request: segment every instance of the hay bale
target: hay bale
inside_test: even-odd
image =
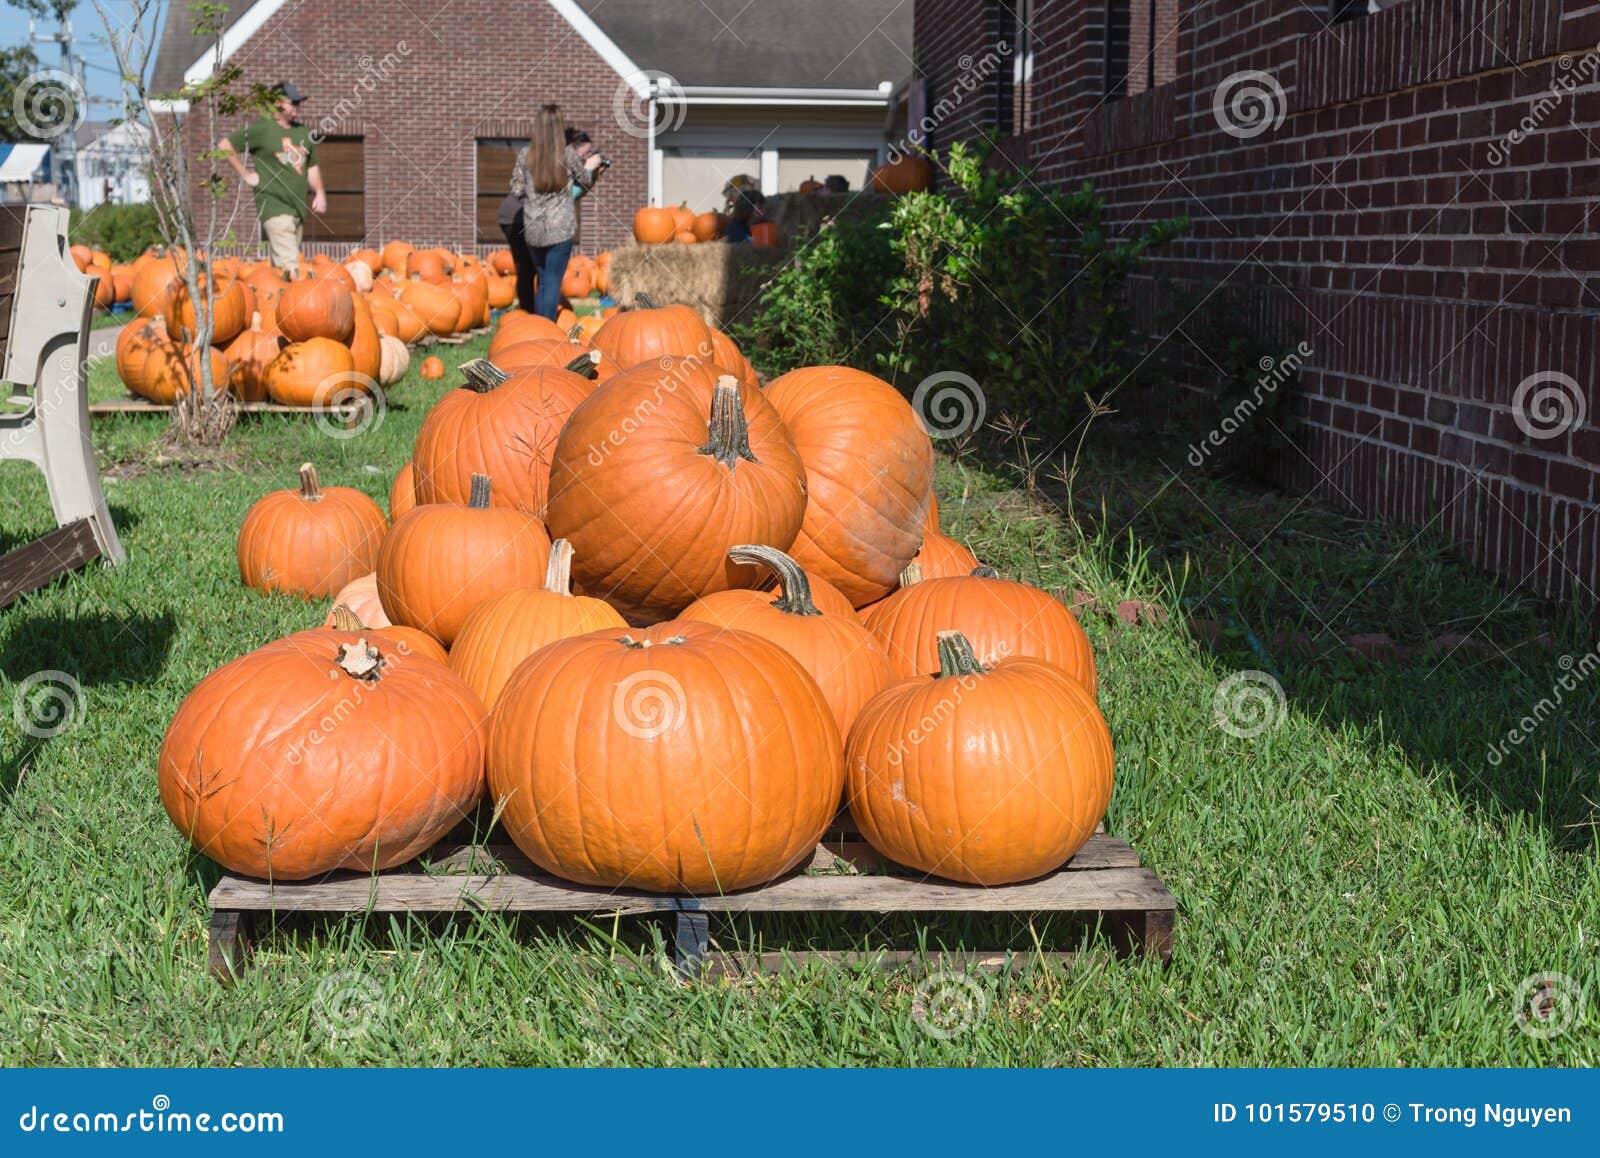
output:
[[[751,306],[763,286],[787,258],[783,250],[743,244],[710,243],[689,245],[631,246],[614,250],[609,273],[612,294],[623,306],[632,306],[642,293],[660,304],[682,303],[695,309],[711,324],[721,328],[735,319],[751,317]]]

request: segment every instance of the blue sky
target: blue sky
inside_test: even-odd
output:
[[[87,85],[91,101],[90,116],[95,119],[109,119],[120,112],[119,89],[114,59],[106,41],[105,30],[99,13],[90,0],[82,0],[73,16],[76,52],[87,60]],[[0,44],[11,48],[27,40],[28,22],[27,15],[4,0],[0,0]],[[56,43],[36,43],[32,46],[43,67],[55,68],[60,66],[60,49]],[[129,7],[124,0],[101,0],[104,7],[115,16]],[[38,22],[38,32],[55,33],[55,22],[46,19]]]

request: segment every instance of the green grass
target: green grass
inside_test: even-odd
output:
[[[1006,979],[983,978],[976,1024],[948,1041],[925,1032],[915,1015],[917,977],[821,968],[752,983],[679,986],[657,969],[608,968],[609,955],[654,951],[654,933],[636,923],[520,922],[494,917],[301,924],[264,941],[241,984],[226,992],[205,976],[205,895],[216,869],[189,852],[157,802],[154,762],[166,722],[197,679],[239,653],[319,618],[321,608],[241,589],[232,556],[235,532],[250,503],[312,459],[326,483],[355,486],[382,500],[438,387],[409,378],[378,430],[337,441],[303,418],[245,418],[223,467],[195,471],[155,450],[160,419],[119,417],[93,430],[129,563],[68,577],[3,612],[0,644],[0,1061],[11,1064],[1069,1065],[1304,1064],[1593,1064],[1600,1059],[1600,986],[1593,941],[1600,897],[1594,838],[1596,690],[1586,685],[1496,768],[1485,762],[1485,747],[1552,688],[1561,654],[1587,649],[1580,627],[1452,562],[1432,536],[1348,519],[1314,503],[1166,471],[1110,444],[1084,464],[1075,498],[1022,489],[1005,466],[944,461],[939,486],[947,528],[1002,570],[1048,587],[1084,588],[1107,602],[1142,597],[1230,623],[1217,652],[1192,642],[1179,622],[1134,629],[1091,615],[1105,709],[1118,744],[1118,785],[1108,820],[1170,884],[1181,905],[1172,967],[1119,959],[1093,938],[1067,971],[1022,966]],[[1381,667],[1332,645],[1338,634],[1383,630],[1411,643],[1477,623],[1512,659],[1424,655],[1412,668]],[[1279,726],[1242,740],[1216,726],[1213,701],[1220,679],[1244,667],[1276,672],[1289,704]],[[72,673],[86,705],[72,729],[42,741],[19,734],[10,717],[20,680],[43,669]],[[1524,978],[1562,972],[1589,991],[1585,1016],[1550,1041],[1519,1032],[1514,1002]],[[854,918],[712,929],[720,941],[879,943],[916,925]],[[37,474],[0,465],[0,524],[8,547],[51,526]],[[1080,944],[1057,928],[929,923],[925,942],[979,945],[990,936]],[[1317,649],[1299,659],[1269,645],[1274,630],[1321,632]],[[94,367],[96,396],[117,393],[107,362]],[[442,351],[450,363],[482,353],[482,342]],[[1548,631],[1556,650],[1511,646]]]

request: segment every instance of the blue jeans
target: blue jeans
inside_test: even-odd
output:
[[[537,276],[534,312],[554,321],[558,313],[562,281],[573,250],[573,241],[568,239],[552,245],[527,248]]]

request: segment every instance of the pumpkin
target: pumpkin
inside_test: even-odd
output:
[[[539,340],[563,341],[568,339],[568,335],[552,320],[542,316],[513,311],[502,316],[495,334],[490,343],[488,354],[489,359],[494,361],[503,350],[526,341]]]
[[[304,342],[319,337],[342,343],[349,343],[355,333],[356,315],[355,299],[349,287],[334,278],[320,277],[294,281],[284,289],[276,304],[276,325],[291,342]]]
[[[474,477],[469,504],[420,504],[398,519],[381,546],[376,565],[381,603],[392,622],[422,629],[449,647],[469,615],[482,602],[509,589],[536,585],[546,574],[551,543],[542,524],[530,515],[504,507],[491,507],[491,483],[487,475]]]
[[[632,230],[636,241],[645,245],[665,244],[672,241],[677,231],[676,218],[672,210],[647,206],[639,209],[633,219]]]
[[[115,363],[119,378],[130,391],[144,396],[149,388],[147,383],[150,361],[157,351],[170,349],[172,345],[167,335],[164,318],[159,314],[144,321],[130,323],[124,326],[118,335],[115,347]]]
[[[410,352],[404,341],[392,334],[383,334],[380,339],[380,363],[378,381],[383,387],[389,387],[401,381],[409,370],[410,360]]]
[[[487,279],[487,290],[488,304],[492,310],[502,310],[511,305],[515,300],[515,277],[494,276]]]
[[[409,345],[419,342],[428,331],[415,311],[397,299],[391,299],[387,304],[394,314],[397,336]]]
[[[375,281],[372,269],[364,263],[355,261],[347,261],[343,267],[359,293],[370,293],[374,287]]]
[[[417,505],[413,482],[414,472],[413,464],[408,461],[398,471],[391,486],[390,495],[390,521],[396,521],[402,515]]]
[[[132,284],[135,272],[131,265],[124,263],[120,263],[111,267],[110,278],[112,283],[114,300],[119,303],[128,302],[131,297]]]
[[[621,312],[606,320],[594,336],[593,344],[617,369],[624,370],[666,356],[710,358],[713,350],[712,332],[698,314],[687,306],[677,305],[655,308],[651,299],[642,295],[638,300],[643,307]]]
[[[309,406],[323,405],[336,395],[343,395],[353,386],[362,386],[349,347],[332,339],[319,337],[284,347],[264,370],[264,379],[269,398],[280,405]]]
[[[203,353],[192,347],[181,347],[170,342],[152,346],[145,364],[142,383],[128,385],[158,405],[171,405],[191,390],[203,388],[200,359],[203,355],[208,361],[213,389],[219,393],[226,391],[228,376],[228,363],[223,353],[212,346],[204,347]]]
[[[925,534],[936,534],[941,532],[941,526],[938,501],[935,493],[930,489],[928,512],[924,526]]]
[[[434,284],[414,277],[406,283],[400,294],[400,300],[414,312],[427,331],[438,336],[446,336],[456,332],[462,321],[462,305],[448,285]]]
[[[164,313],[167,301],[175,285],[182,283],[183,275],[181,270],[185,260],[179,251],[175,257],[156,257],[147,262],[134,277],[131,298],[135,310],[140,317],[148,318]]]
[[[374,323],[370,308],[365,300],[359,297],[354,300],[356,317],[354,333],[349,344],[354,370],[361,387],[369,392],[377,390],[381,373],[382,359],[381,336]]]
[[[604,601],[571,593],[570,580],[572,548],[566,540],[556,539],[551,546],[549,564],[543,589],[519,588],[504,592],[480,604],[467,619],[450,650],[450,665],[492,710],[504,686],[521,663],[543,647],[556,641],[610,628],[627,628],[626,620]]]
[[[431,381],[442,379],[445,372],[444,364],[438,356],[430,356],[422,362],[419,373],[422,380]]]
[[[889,594],[921,544],[934,466],[932,444],[908,402],[893,386],[869,374],[838,365],[797,369],[774,380],[764,393],[788,427],[806,467],[810,500],[804,524],[791,552],[804,568],[832,582],[858,607]]]
[[[569,299],[588,297],[593,290],[593,276],[588,266],[574,262],[569,264],[564,274],[561,285],[561,294]]]
[[[94,300],[96,308],[103,310],[109,310],[117,301],[114,280],[108,271],[103,271],[96,267],[92,267],[91,276],[96,278],[94,289]]]
[[[211,345],[225,346],[241,333],[251,321],[252,305],[244,284],[236,279],[214,278],[211,282]],[[176,280],[166,298],[164,308],[167,332],[175,342],[190,343],[199,331],[196,312],[186,281]],[[208,279],[202,273],[197,279],[202,296],[207,292]]]
[[[161,800],[177,829],[199,850],[232,872],[274,880],[300,880],[341,868],[370,873],[404,863],[433,845],[472,808],[482,791],[486,720],[483,704],[445,665],[422,655],[402,655],[397,646],[318,628],[267,645],[207,675],[182,703],[164,737],[157,769]]]
[[[823,613],[863,622],[862,616],[842,593],[825,580],[813,575],[806,575],[811,602]],[[774,571],[761,581],[755,590],[770,596],[774,595],[781,596],[785,593],[781,582]]]
[[[1082,683],[1092,696],[1097,690],[1096,662],[1088,637],[1072,613],[1056,599],[1032,586],[989,574],[923,580],[909,567],[906,585],[866,614],[867,625],[886,647],[898,678],[930,674],[938,669],[937,633],[957,630],[973,645],[980,661],[988,665],[1013,656],[1037,658],[1058,666]]]
[[[448,664],[448,650],[435,639],[423,631],[402,625],[375,627],[365,623],[348,605],[336,603],[327,616],[321,630],[330,635],[341,632],[350,634],[340,637],[340,642],[352,642],[363,636],[373,643],[381,646],[390,645],[393,649],[390,654],[394,657],[422,656],[443,664]]]
[[[321,488],[314,465],[307,463],[300,467],[300,488],[275,491],[254,503],[242,524],[237,543],[237,559],[243,584],[262,591],[282,591],[308,598],[321,598],[333,595],[352,580],[375,569],[379,546],[389,525],[374,500],[350,487]]]
[[[426,282],[442,283],[448,281],[451,267],[445,256],[435,250],[415,250],[407,255],[404,272],[410,278],[419,278]]]
[[[769,221],[763,221],[751,225],[751,240],[754,245],[760,247],[778,247],[781,243],[781,236],[779,228],[776,223]]]
[[[702,359],[665,357],[612,378],[575,410],[560,435],[553,454],[548,515],[553,534],[570,539],[577,554],[575,569],[583,591],[609,601],[627,616],[652,621],[665,618],[712,591],[756,584],[757,573],[726,560],[728,548],[752,541],[787,549],[802,522],[806,504],[804,467],[775,411],[759,392],[743,391],[732,375],[715,376]]]
[[[382,250],[382,263],[385,270],[397,275],[404,273],[407,259],[414,247],[408,243],[400,240],[394,240],[387,243]]]
[[[770,593],[752,590],[726,590],[706,596],[686,608],[678,618],[751,632],[776,644],[798,660],[822,690],[843,736],[867,701],[895,680],[886,651],[852,611],[847,617],[822,613],[813,601],[807,576],[791,557],[776,549],[757,545],[742,545],[727,552],[733,562],[766,567],[778,576],[782,593],[775,600]]]
[[[284,344],[279,334],[264,332],[260,315],[258,311],[253,317],[251,326],[240,334],[226,349],[225,354],[229,369],[229,382],[234,392],[243,402],[263,402],[268,396],[265,378],[266,367],[275,359]]]
[[[922,545],[913,561],[918,566],[922,578],[927,579],[968,576],[979,566],[978,560],[968,548],[956,540],[935,532],[925,534]]]
[[[460,315],[456,325],[457,332],[463,332],[489,322],[489,311],[486,278],[480,273],[471,273],[465,276],[457,277],[445,283],[460,306]]]
[[[895,195],[930,190],[933,186],[934,175],[932,164],[927,157],[899,153],[891,160],[875,169],[871,178],[871,186],[876,191]]]
[[[488,260],[490,266],[495,272],[504,276],[515,275],[515,263],[511,251],[507,248],[502,248],[491,253]]]
[[[722,238],[726,231],[726,219],[724,215],[714,210],[695,216],[692,231],[697,240],[703,242],[710,242]]]
[[[392,626],[388,616],[384,613],[378,593],[376,572],[371,572],[351,580],[334,594],[335,608],[329,612],[324,626],[336,626],[335,611],[340,607],[346,608],[368,628],[384,628]]]
[[[383,256],[378,250],[368,247],[363,247],[352,251],[346,259],[346,264],[360,263],[366,266],[369,272],[375,275],[379,271],[384,268]]]
[[[569,369],[546,367],[506,374],[487,361],[475,360],[460,367],[469,382],[445,395],[429,410],[417,437],[413,454],[415,491],[421,503],[464,503],[469,500],[474,476],[487,475],[495,479],[494,500],[497,505],[516,508],[542,518],[549,495],[550,459],[559,435],[569,416],[589,395],[589,384]]]
[[[860,832],[877,851],[908,868],[962,882],[993,887],[1032,879],[1059,868],[1084,846],[1105,814],[1113,790],[1114,756],[1110,732],[1091,694],[1066,672],[1038,659],[1015,657],[985,666],[959,631],[939,633],[937,673],[897,683],[866,704],[849,736],[846,751],[848,805]]]
[[[681,229],[675,235],[675,242],[682,244],[696,244],[698,240],[692,230],[686,229]]]
[[[843,782],[839,731],[821,691],[800,664],[776,645],[751,633],[673,621],[634,632],[609,630],[551,643],[521,665],[503,689],[491,718],[488,783],[508,834],[533,862],[551,873],[586,885],[691,894],[725,894],[767,882],[808,860],[836,810]]]
[[[602,367],[606,366],[602,355],[585,344],[568,340],[535,339],[506,347],[490,359],[495,365],[508,372],[545,367],[566,368],[578,373],[591,383],[601,377]]]
[[[760,381],[751,363],[745,357],[731,337],[719,329],[710,328],[712,343],[712,359],[716,365],[738,377],[742,385],[750,389],[760,389]]]

